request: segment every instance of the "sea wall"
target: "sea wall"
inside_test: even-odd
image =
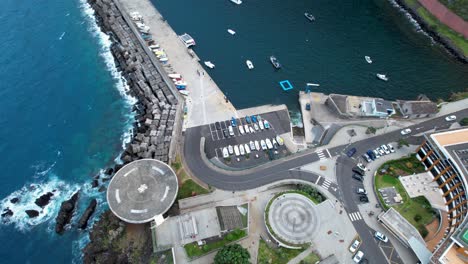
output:
[[[154,158],[167,163],[173,156],[175,140],[180,132],[182,123],[181,116],[183,101],[178,94],[176,89],[154,57],[146,47],[146,43],[139,37],[138,32],[126,13],[122,11],[118,2],[113,0],[89,0],[90,5],[95,11],[96,18],[103,32],[111,36],[113,44],[111,50],[117,65],[128,85],[130,94],[135,97],[138,101],[134,108],[136,112],[133,137],[121,157],[124,164],[143,158]]]
[[[394,0],[398,5],[406,11],[420,24],[421,28],[431,36],[434,40],[442,45],[448,51],[452,54],[459,60],[465,63],[468,63],[468,59],[460,49],[455,45],[454,45],[452,41],[445,36],[441,35],[428,24],[418,13],[415,7],[412,7],[406,4],[405,0]]]

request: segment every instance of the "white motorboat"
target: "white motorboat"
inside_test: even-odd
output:
[[[163,57],[159,58],[159,61],[162,62],[167,62],[168,60],[168,58],[166,57]]]
[[[386,75],[387,74],[376,74],[376,77],[381,80],[386,81],[390,80],[389,79]]]
[[[185,96],[189,96],[190,92],[186,90],[179,90],[180,93]]]
[[[235,35],[236,33],[234,30],[230,29],[229,29],[226,31],[232,35]]]
[[[222,151],[223,155],[224,158],[228,158],[229,156],[229,155],[228,151],[226,147],[224,147]]]
[[[231,156],[234,152],[233,146],[231,145],[228,146],[228,151]]]
[[[245,144],[244,146],[246,154],[250,154],[251,152],[251,151],[248,144]]]
[[[196,42],[195,41],[189,34],[185,33],[179,36],[179,37],[183,43],[184,43],[187,48],[191,47],[192,46],[196,45]]]
[[[308,20],[312,22],[315,21],[315,17],[311,14],[306,12],[307,13],[304,13],[305,16]]]
[[[278,143],[274,137],[272,140],[272,142],[274,146],[278,145]]]
[[[215,65],[210,61],[205,61],[204,63],[207,67],[211,69],[215,68]]]
[[[249,125],[249,129],[250,133],[254,133],[255,132],[253,128],[250,126]]]
[[[242,156],[246,154],[245,153],[244,145],[240,144],[239,148],[240,152],[240,153]]]
[[[234,147],[234,152],[236,156],[239,156],[240,154],[239,148],[236,144]]]
[[[143,21],[143,18],[141,14],[138,13],[140,12],[132,12],[131,11],[130,16],[133,21]]]
[[[241,135],[244,135],[245,133],[244,129],[242,125],[239,125],[239,131]]]
[[[242,4],[242,1],[240,0],[229,0],[232,2],[238,5]]]
[[[246,134],[249,133],[250,133],[249,126],[246,124],[245,123],[244,128]]]
[[[260,119],[258,123],[261,130],[264,130],[264,124]]]
[[[310,86],[316,86],[316,87],[320,86],[320,84],[312,83],[308,83],[305,85]]]
[[[151,48],[150,49],[154,51],[155,50],[159,49],[160,47],[160,45],[158,44],[154,44],[147,47]]]
[[[259,130],[259,126],[255,123],[254,124],[254,128],[257,132]]]
[[[168,74],[168,77],[172,79],[181,79],[182,78],[181,74]]]
[[[255,145],[253,141],[248,142],[250,143],[250,148],[251,150],[255,150],[256,149]]]
[[[271,141],[268,137],[265,141],[268,149],[272,149],[273,147],[273,146]]]
[[[284,143],[284,140],[278,135],[276,136],[276,140],[281,147]]]
[[[260,145],[258,141],[256,139],[255,144],[255,148],[258,152],[260,149]]]
[[[367,63],[371,64],[372,62],[371,58],[369,57],[371,56],[365,56],[365,61],[366,59]]]
[[[266,150],[267,148],[267,144],[266,146],[265,140],[261,140],[260,142],[262,150]]]
[[[253,69],[254,67],[253,63],[249,60],[246,60],[246,64],[248,68],[249,69]]]

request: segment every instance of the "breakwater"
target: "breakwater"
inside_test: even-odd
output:
[[[410,14],[411,17],[419,24],[423,31],[427,32],[433,39],[435,41],[443,46],[447,51],[453,55],[459,60],[464,63],[468,63],[468,57],[464,55],[463,51],[460,50],[457,46],[453,44],[451,40],[444,36],[440,34],[419,15],[415,7],[409,5],[403,0],[389,0],[395,6],[401,8]]]
[[[121,157],[124,164],[143,158],[152,158],[167,162],[173,157],[176,141],[172,139],[180,132],[182,119],[180,117],[183,103],[175,88],[160,65],[146,47],[145,42],[138,36],[138,32],[127,15],[121,8],[117,1],[107,0],[89,0],[90,5],[95,11],[95,15],[102,31],[110,35],[113,42],[111,50],[117,65],[127,83],[129,88],[128,92],[137,99],[134,109],[136,113],[133,137],[131,141],[127,146]],[[114,171],[118,170],[120,165]]]

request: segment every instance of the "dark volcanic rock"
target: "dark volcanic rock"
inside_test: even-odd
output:
[[[73,215],[75,209],[79,194],[79,190],[68,200],[62,202],[59,212],[56,218],[56,225],[55,229],[56,233],[61,234],[63,234],[65,225],[67,225],[70,221]]]
[[[10,201],[11,203],[16,204],[18,201],[19,203],[19,198],[15,197],[16,198],[12,198]]]
[[[43,208],[48,204],[49,204],[51,198],[54,194],[50,192],[47,193],[42,195],[38,198],[35,200],[35,204],[42,208]]]
[[[98,192],[102,192],[106,191],[106,187],[105,186],[101,186],[98,190]]]
[[[107,170],[106,168],[105,174],[107,175],[111,175],[113,173],[114,169],[112,168],[108,168]]]
[[[39,212],[35,210],[27,210],[25,211],[27,215],[31,218],[37,217],[39,214]]]
[[[98,180],[95,179],[93,180],[91,186],[92,184],[92,188],[95,188],[99,186]]]
[[[3,217],[8,217],[13,216],[13,210],[12,212],[9,208],[5,208],[7,209],[4,209],[2,214],[0,215]]]
[[[78,222],[78,227],[82,229],[85,229],[87,226],[88,221],[96,209],[97,203],[96,199],[92,199],[90,203],[85,211],[81,217]]]

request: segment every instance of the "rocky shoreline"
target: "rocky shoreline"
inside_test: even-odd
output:
[[[468,57],[464,55],[462,51],[452,43],[452,41],[445,37],[440,35],[436,30],[432,29],[432,27],[419,15],[415,9],[407,5],[404,0],[394,0],[398,5],[412,16],[419,24],[423,30],[427,33],[438,43],[444,47],[447,51],[453,55],[459,60],[464,63],[468,63]]]

